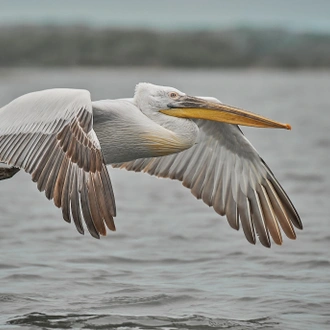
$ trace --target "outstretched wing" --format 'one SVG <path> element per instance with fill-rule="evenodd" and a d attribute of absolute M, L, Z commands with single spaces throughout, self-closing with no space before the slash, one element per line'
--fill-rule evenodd
<path fill-rule="evenodd" d="M 302 229 L 300 218 L 290 200 L 268 167 L 250 143 L 244 136 L 238 126 L 211 121 L 195 120 L 200 131 L 198 143 L 189 149 L 173 155 L 156 158 L 141 159 L 120 164 L 116 164 L 112 166 L 123 168 L 137 172 L 141 171 L 161 177 L 181 180 L 184 186 L 188 187 L 196 198 L 201 199 L 208 205 L 213 207 L 215 211 L 221 215 L 226 215 L 230 226 L 238 230 L 240 221 L 246 237 L 249 242 L 256 244 L 256 232 L 263 246 L 271 247 L 269 232 L 276 244 L 282 244 L 281 228 L 288 237 L 292 239 L 296 238 L 293 225 Z"/>
<path fill-rule="evenodd" d="M 54 204 L 62 209 L 63 219 L 70 223 L 72 217 L 78 231 L 84 234 L 83 219 L 92 236 L 98 238 L 106 233 L 105 222 L 110 230 L 115 230 L 113 218 L 116 212 L 113 192 L 108 172 L 106 168 L 98 139 L 93 129 L 93 120 L 91 100 L 89 92 L 84 90 L 60 89 L 53 89 L 27 94 L 14 100 L 6 106 L 0 109 L 0 160 L 12 166 L 22 168 L 32 175 L 32 180 L 37 183 L 38 190 L 45 191 L 46 198 L 54 200 Z"/>

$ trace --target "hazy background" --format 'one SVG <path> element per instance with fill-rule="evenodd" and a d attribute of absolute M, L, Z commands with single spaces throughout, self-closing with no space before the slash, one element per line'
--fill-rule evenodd
<path fill-rule="evenodd" d="M 330 24 L 329 18 L 330 4 L 328 0 L 317 0 L 313 1 L 305 0 L 251 0 L 247 1 L 243 0 L 169 0 L 165 1 L 143 0 L 123 0 L 119 1 L 109 0 L 59 0 L 55 1 L 49 0 L 0 0 L 1 8 L 0 17 L 2 24 L 56 24 L 61 25 L 84 24 L 101 27 L 138 28 L 151 28 L 159 30 L 195 29 L 214 29 L 243 26 L 266 28 L 282 28 L 301 31 L 329 32 Z"/>
<path fill-rule="evenodd" d="M 310 1 L 306 0 L 266 0 L 233 0 L 229 1 L 213 0 L 180 0 L 176 1 L 130 0 L 113 1 L 101 0 L 92 1 L 86 0 L 31 0 L 27 1 L 21 0 L 6 1 L 0 0 L 0 66 L 83 66 L 115 66 L 196 67 L 286 67 L 292 68 L 311 67 L 330 67 L 330 2 L 325 0 Z"/>
<path fill-rule="evenodd" d="M 108 167 L 116 198 L 117 209 L 116 226 L 118 231 L 99 240 L 79 235 L 73 225 L 64 222 L 60 211 L 38 191 L 30 176 L 22 171 L 10 180 L 1 181 L 0 189 L 0 329 L 102 329 L 143 330 L 147 329 L 200 330 L 226 329 L 241 330 L 330 329 L 330 207 L 330 140 L 329 136 L 330 118 L 330 1 L 273 0 L 129 0 L 108 1 L 104 0 L 0 0 L 0 107 L 28 92 L 57 87 L 84 88 L 90 90 L 93 100 L 133 96 L 135 83 L 143 81 L 172 86 L 192 95 L 210 95 L 228 103 L 292 125 L 292 131 L 251 129 L 242 129 L 277 177 L 292 200 L 302 218 L 305 230 L 297 232 L 297 240 L 284 239 L 284 244 L 267 249 L 258 244 L 252 246 L 246 240 L 242 231 L 234 232 L 225 219 L 196 199 L 180 183 L 129 172 Z"/>

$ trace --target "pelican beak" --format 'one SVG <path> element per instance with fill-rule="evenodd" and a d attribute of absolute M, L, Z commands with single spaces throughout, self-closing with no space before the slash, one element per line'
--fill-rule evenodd
<path fill-rule="evenodd" d="M 183 118 L 197 119 L 201 119 L 221 122 L 231 124 L 240 125 L 263 128 L 281 128 L 290 130 L 291 128 L 290 124 L 281 123 L 247 111 L 242 109 L 219 103 L 206 100 L 201 98 L 188 96 L 183 96 L 176 101 L 169 105 L 169 109 L 161 110 L 159 111 L 167 115 Z"/>

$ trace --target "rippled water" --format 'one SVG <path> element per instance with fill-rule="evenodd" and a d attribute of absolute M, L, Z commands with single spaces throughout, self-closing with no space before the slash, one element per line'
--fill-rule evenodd
<path fill-rule="evenodd" d="M 94 99 L 131 96 L 136 82 L 143 81 L 172 85 L 191 94 L 215 96 L 227 103 L 231 103 L 291 124 L 294 129 L 290 132 L 271 130 L 244 129 L 246 134 L 275 173 L 298 209 L 304 224 L 304 230 L 298 232 L 297 241 L 285 240 L 284 244 L 267 249 L 260 245 L 252 246 L 245 239 L 241 230 L 237 232 L 231 229 L 225 220 L 192 196 L 180 183 L 109 168 L 116 196 L 118 210 L 117 231 L 100 240 L 78 234 L 73 226 L 63 222 L 60 211 L 39 192 L 26 173 L 20 173 L 11 179 L 0 183 L 0 329 L 7 329 L 279 329 L 330 329 L 330 222 L 329 217 L 330 177 L 329 173 L 330 157 L 330 100 L 329 96 L 330 72 L 212 71 L 169 71 L 137 69 L 58 69 L 50 70 L 30 69 L 0 70 L 0 105 L 5 104 L 15 97 L 29 91 L 53 87 L 89 88 Z"/>

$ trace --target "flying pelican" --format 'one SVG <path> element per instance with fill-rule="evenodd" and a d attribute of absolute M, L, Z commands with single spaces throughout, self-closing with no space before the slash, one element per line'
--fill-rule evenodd
<path fill-rule="evenodd" d="M 156 176 L 180 180 L 185 187 L 189 188 L 194 196 L 213 208 L 218 214 L 226 216 L 230 226 L 237 230 L 241 224 L 248 242 L 255 244 L 257 235 L 262 245 L 271 247 L 270 235 L 276 244 L 282 244 L 281 229 L 291 240 L 296 238 L 294 227 L 302 229 L 302 223 L 294 206 L 272 172 L 243 134 L 238 125 L 258 127 L 291 129 L 290 125 L 280 123 L 235 107 L 225 105 L 215 98 L 190 96 L 172 87 L 159 86 L 148 83 L 140 83 L 136 86 L 134 98 L 107 100 L 92 102 L 88 90 L 64 89 L 52 89 L 30 93 L 22 96 L 0 109 L 0 161 L 12 167 L 0 170 L 0 180 L 13 176 L 21 168 L 31 175 L 38 188 L 61 209 L 64 220 L 70 223 L 72 218 L 79 233 L 84 234 L 83 221 L 92 236 L 96 238 L 106 234 L 106 226 L 111 230 L 115 230 L 114 218 L 116 214 L 115 200 L 106 164 L 138 172 L 145 172 Z"/>

